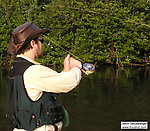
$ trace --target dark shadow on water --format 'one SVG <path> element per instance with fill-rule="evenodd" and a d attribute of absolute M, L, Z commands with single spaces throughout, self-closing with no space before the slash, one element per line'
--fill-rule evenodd
<path fill-rule="evenodd" d="M 102 67 L 94 73 L 88 76 L 83 75 L 82 81 L 78 87 L 74 90 L 69 93 L 65 94 L 59 94 L 58 101 L 64 105 L 69 112 L 70 120 L 70 126 L 63 129 L 65 131 L 120 131 L 120 122 L 124 120 L 138 120 L 140 121 L 145 120 L 150 122 L 150 81 L 150 70 L 147 68 L 122 68 L 117 70 L 112 67 Z M 1 91 L 0 95 L 1 99 L 0 108 L 0 114 L 1 118 L 0 125 L 0 130 L 7 131 L 7 123 L 4 118 L 5 90 L 6 83 L 5 79 L 7 79 L 0 74 L 0 80 L 1 84 L 0 85 Z"/>
<path fill-rule="evenodd" d="M 0 91 L 1 89 L 0 94 L 0 119 L 1 117 L 0 122 L 0 131 L 7 131 L 7 127 L 8 127 L 6 120 L 5 113 L 5 104 L 6 100 L 5 102 L 6 96 L 6 77 L 7 73 L 6 75 L 5 71 L 1 71 L 0 69 Z"/>

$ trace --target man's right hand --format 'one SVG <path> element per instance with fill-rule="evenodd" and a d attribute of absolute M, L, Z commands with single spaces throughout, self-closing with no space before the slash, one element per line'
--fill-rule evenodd
<path fill-rule="evenodd" d="M 65 58 L 64 63 L 64 67 L 63 72 L 66 72 L 70 70 L 74 67 L 77 67 L 81 69 L 82 67 L 82 65 L 80 61 L 73 59 L 75 58 L 70 57 L 69 53 L 68 56 Z"/>

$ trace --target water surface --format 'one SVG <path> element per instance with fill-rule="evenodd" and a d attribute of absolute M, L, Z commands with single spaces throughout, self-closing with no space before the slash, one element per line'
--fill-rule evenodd
<path fill-rule="evenodd" d="M 58 97 L 58 101 L 64 105 L 68 111 L 70 116 L 70 126 L 63 129 L 65 131 L 120 131 L 120 122 L 126 120 L 130 121 L 133 120 L 143 121 L 144 120 L 150 122 L 150 70 L 147 68 L 142 68 L 120 69 L 116 70 L 112 67 L 102 67 L 94 73 L 88 76 L 83 75 L 80 85 L 74 90 L 66 94 L 60 94 Z M 7 123 L 4 118 L 5 91 L 6 85 L 5 77 L 0 72 L 0 86 L 1 90 L 0 97 L 1 97 L 0 102 L 0 118 L 1 116 L 0 125 L 0 131 L 7 131 Z"/>

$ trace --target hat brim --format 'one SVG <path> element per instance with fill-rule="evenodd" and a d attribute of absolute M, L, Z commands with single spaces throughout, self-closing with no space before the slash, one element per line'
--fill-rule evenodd
<path fill-rule="evenodd" d="M 34 32 L 27 37 L 22 46 L 22 47 L 27 44 L 29 44 L 31 40 L 33 40 L 39 36 L 41 34 L 46 34 L 50 32 L 49 30 L 45 29 L 41 29 L 39 30 Z"/>
<path fill-rule="evenodd" d="M 16 45 L 14 41 L 13 36 L 11 38 L 9 42 L 9 50 L 12 55 L 17 53 L 17 51 L 21 50 L 25 45 L 29 44 L 31 40 L 33 40 L 38 37 L 38 35 L 42 34 L 46 34 L 50 32 L 48 29 L 41 29 L 39 30 L 34 32 L 29 35 L 24 42 L 19 45 L 19 44 Z M 17 48 L 14 46 L 19 46 Z"/>

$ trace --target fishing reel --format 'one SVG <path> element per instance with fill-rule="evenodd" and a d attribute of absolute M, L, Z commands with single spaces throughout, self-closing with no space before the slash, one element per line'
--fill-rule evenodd
<path fill-rule="evenodd" d="M 95 69 L 95 66 L 93 64 L 89 63 L 86 63 L 82 65 L 82 69 L 84 70 L 84 73 L 88 75 L 93 73 Z"/>

